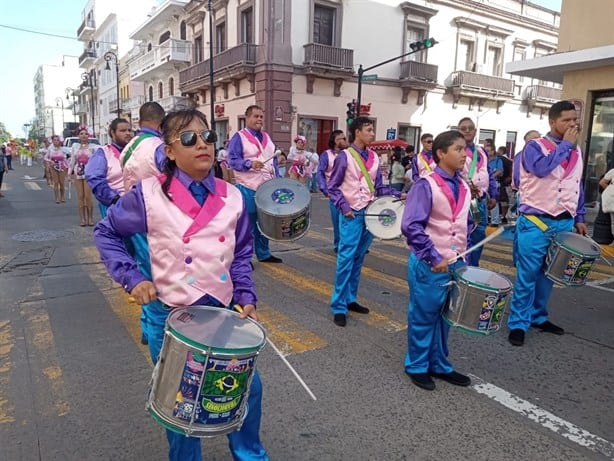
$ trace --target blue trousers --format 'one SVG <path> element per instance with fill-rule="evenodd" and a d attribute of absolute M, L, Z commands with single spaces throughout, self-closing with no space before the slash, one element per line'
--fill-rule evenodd
<path fill-rule="evenodd" d="M 481 220 L 477 223 L 473 222 L 475 227 L 470 236 L 470 247 L 486 238 L 486 229 L 488 222 L 487 198 L 483 198 L 478 201 L 478 206 L 481 216 Z M 479 266 L 479 262 L 482 254 L 483 246 L 469 253 L 467 260 L 468 265 L 473 266 Z"/>
<path fill-rule="evenodd" d="M 448 272 L 440 273 L 433 272 L 429 264 L 417 258 L 413 252 L 409 255 L 408 270 L 408 281 L 410 298 L 408 310 L 408 349 L 404 363 L 405 371 L 412 374 L 432 372 L 439 373 L 450 373 L 454 369 L 448 358 L 448 351 L 447 342 L 450 325 L 442 318 L 442 311 L 447 301 L 450 288 L 447 284 L 452 280 L 452 271 L 464 265 L 464 262 L 460 261 L 450 265 Z"/>
<path fill-rule="evenodd" d="M 236 185 L 243 197 L 248 214 L 250 223 L 250 226 L 254 241 L 254 248 L 256 256 L 259 261 L 265 260 L 271 256 L 271 253 L 269 249 L 269 240 L 260 231 L 257 224 L 257 214 L 255 202 L 255 191 L 252 190 L 240 184 Z"/>
<path fill-rule="evenodd" d="M 508 328 L 527 331 L 531 324 L 540 324 L 548 320 L 547 306 L 553 286 L 553 282 L 545 276 L 543 268 L 548 248 L 554 235 L 559 232 L 572 230 L 574 224 L 573 219 L 556 220 L 548 218 L 539 218 L 549 227 L 545 232 L 540 229 L 522 214 L 517 221 L 514 237 L 513 255 L 516 268 L 516 275 L 510 307 L 510 314 L 508 318 Z"/>
<path fill-rule="evenodd" d="M 366 229 L 364 217 L 365 209 L 358 211 L 354 211 L 355 218 L 348 218 L 339 212 L 339 243 L 337 256 L 335 280 L 330 306 L 333 314 L 347 314 L 347 304 L 356 301 L 361 272 L 365 254 L 373 239 L 373 235 Z"/>
<path fill-rule="evenodd" d="M 329 204 L 331 219 L 333 226 L 333 244 L 335 252 L 339 251 L 338 250 L 339 244 L 339 219 L 340 213 L 339 211 L 331 200 L 329 200 Z"/>
<path fill-rule="evenodd" d="M 134 234 L 130 239 L 134 250 L 134 255 L 141 273 L 150 280 L 152 281 L 150 256 L 147 238 L 147 233 Z M 147 331 L 147 311 L 149 304 L 145 304 L 141 306 L 141 318 L 140 316 L 142 334 L 144 339 L 147 339 L 146 329 Z M 159 301 L 154 301 L 155 303 Z"/>
<path fill-rule="evenodd" d="M 100 202 L 98 202 L 99 209 L 101 214 L 101 218 L 103 219 L 106 217 L 108 206 L 105 205 Z"/>
<path fill-rule="evenodd" d="M 268 460 L 268 457 L 259 437 L 261 413 L 262 385 L 257 371 L 255 371 L 251 384 L 248 400 L 248 412 L 240 430 L 228 434 L 229 446 L 234 461 L 247 461 Z M 160 302 L 149 304 L 148 310 L 147 335 L 149 342 L 149 349 L 153 363 L 156 364 L 163 342 L 165 321 L 171 310 Z M 169 461 L 202 461 L 201 450 L 201 439 L 187 436 L 166 430 L 169 447 Z"/>

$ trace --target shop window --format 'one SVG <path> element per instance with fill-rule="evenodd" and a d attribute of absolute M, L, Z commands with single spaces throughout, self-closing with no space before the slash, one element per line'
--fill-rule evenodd
<path fill-rule="evenodd" d="M 167 41 L 171 38 L 171 34 L 170 31 L 165 31 L 159 38 L 159 44 L 161 44 Z"/>

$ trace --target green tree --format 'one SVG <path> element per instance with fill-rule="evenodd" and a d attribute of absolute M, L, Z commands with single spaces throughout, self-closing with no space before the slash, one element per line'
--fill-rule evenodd
<path fill-rule="evenodd" d="M 7 131 L 5 126 L 4 123 L 0 122 L 0 143 L 8 142 L 11 138 L 12 137 L 10 133 L 10 132 Z"/>

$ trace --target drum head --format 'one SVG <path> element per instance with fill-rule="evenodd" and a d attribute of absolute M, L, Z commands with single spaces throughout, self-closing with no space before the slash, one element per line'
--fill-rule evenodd
<path fill-rule="evenodd" d="M 266 182 L 259 186 L 255 195 L 255 203 L 257 208 L 275 216 L 290 216 L 303 211 L 310 205 L 311 199 L 311 195 L 309 189 L 303 184 L 293 179 L 287 178 L 277 178 Z"/>
<path fill-rule="evenodd" d="M 393 239 L 398 238 L 401 234 L 401 222 L 404 206 L 404 202 L 397 198 L 392 196 L 379 197 L 367 207 L 366 212 L 369 216 L 365 216 L 365 224 L 368 230 L 376 237 L 383 239 Z"/>
<path fill-rule="evenodd" d="M 555 235 L 554 241 L 562 247 L 574 254 L 582 256 L 589 256 L 597 258 L 600 255 L 601 251 L 600 247 L 595 244 L 585 237 L 575 233 L 569 232 L 560 232 Z"/>
<path fill-rule="evenodd" d="M 193 306 L 186 308 L 175 308 L 167 319 L 167 324 L 170 331 L 183 341 L 198 349 L 210 349 L 214 352 L 219 352 L 233 354 L 242 354 L 255 352 L 261 349 L 265 341 L 265 330 L 257 323 L 249 319 L 240 319 L 239 314 L 228 309 L 208 306 Z"/>
<path fill-rule="evenodd" d="M 511 290 L 511 282 L 506 278 L 496 273 L 486 269 L 470 266 L 463 266 L 454 272 L 456 278 L 471 286 L 474 286 L 484 290 L 501 291 Z"/>

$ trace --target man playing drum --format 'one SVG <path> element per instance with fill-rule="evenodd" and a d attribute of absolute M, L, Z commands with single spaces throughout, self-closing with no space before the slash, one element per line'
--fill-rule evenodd
<path fill-rule="evenodd" d="M 514 258 L 517 271 L 508 321 L 509 341 L 512 345 L 520 346 L 524 345 L 525 333 L 531 325 L 543 331 L 559 335 L 564 334 L 564 329 L 548 321 L 547 306 L 554 283 L 544 275 L 543 267 L 551 241 L 558 232 L 570 232 L 574 227 L 579 234 L 586 235 L 584 195 L 582 184 L 583 157 L 576 143 L 578 134 L 577 115 L 574 105 L 567 101 L 558 101 L 549 110 L 550 132 L 544 137 L 529 141 L 523 150 L 519 165 L 519 185 L 520 205 L 514 244 Z"/>
<path fill-rule="evenodd" d="M 264 119 L 264 113 L 262 108 L 256 105 L 251 105 L 246 109 L 245 116 L 246 127 L 233 135 L 228 144 L 228 163 L 234 174 L 236 185 L 243 197 L 248 211 L 251 229 L 254 239 L 254 251 L 259 262 L 282 263 L 281 259 L 272 255 L 269 249 L 269 241 L 260 231 L 257 224 L 257 213 L 255 201 L 255 193 L 257 188 L 265 182 L 280 176 L 277 164 L 276 147 L 268 134 L 262 130 Z"/>
<path fill-rule="evenodd" d="M 365 117 L 357 117 L 350 126 L 350 147 L 340 152 L 335 159 L 328 186 L 329 196 L 340 213 L 339 220 L 339 232 L 340 238 L 337 257 L 335 280 L 330 306 L 334 317 L 334 323 L 343 328 L 346 324 L 348 310 L 363 314 L 369 314 L 369 309 L 356 303 L 362 265 L 365 255 L 374 237 L 367 229 L 365 223 L 365 209 L 377 196 L 388 195 L 405 198 L 404 194 L 383 185 L 378 156 L 374 151 L 368 148 L 368 144 L 373 142 L 375 136 L 372 121 Z"/>

